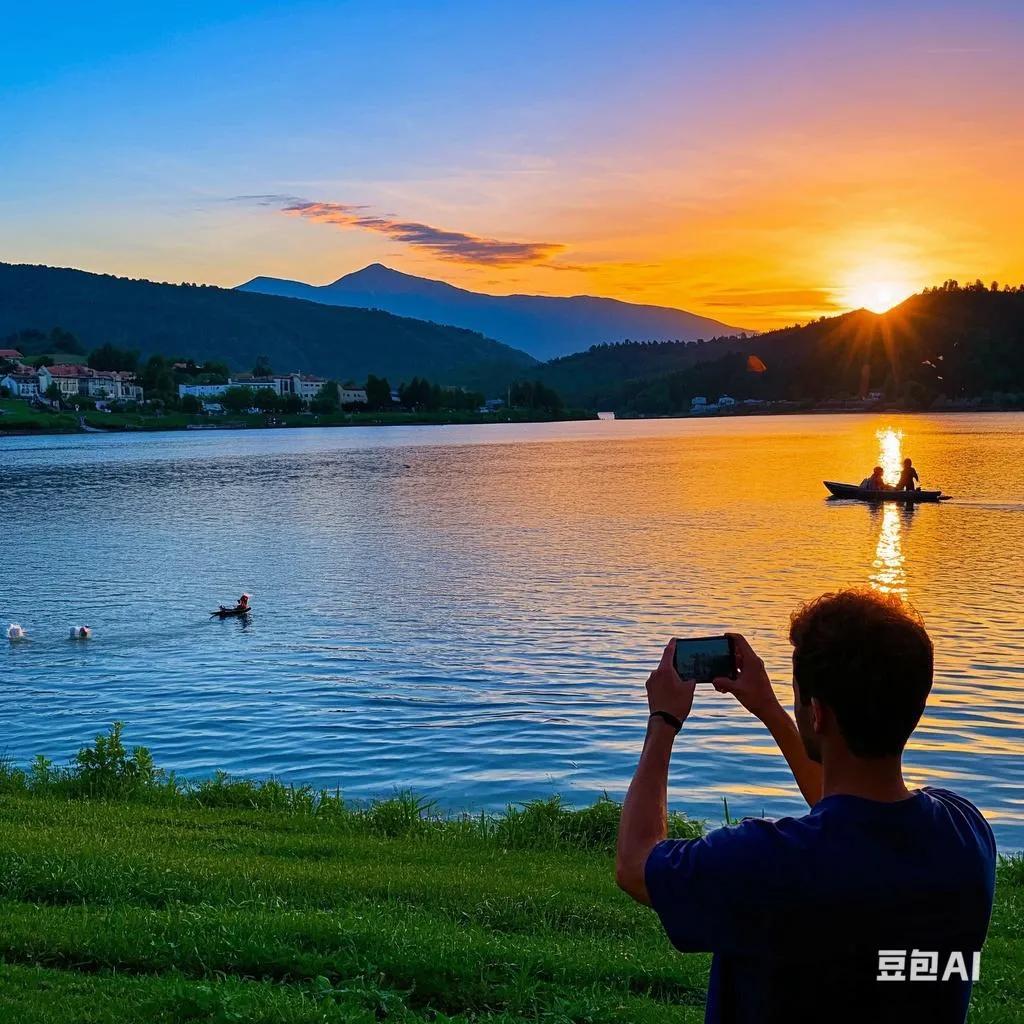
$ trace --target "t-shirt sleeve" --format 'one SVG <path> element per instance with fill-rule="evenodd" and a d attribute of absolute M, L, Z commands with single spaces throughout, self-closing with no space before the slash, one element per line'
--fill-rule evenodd
<path fill-rule="evenodd" d="M 661 841 L 651 852 L 645 865 L 645 881 L 650 901 L 672 943 L 682 951 L 730 952 L 739 954 L 772 948 L 785 934 L 787 915 L 791 915 L 799 886 L 793 872 L 793 859 L 782 854 L 788 844 L 775 822 L 752 818 L 736 826 L 718 829 L 699 839 Z"/>
<path fill-rule="evenodd" d="M 970 848 L 975 845 L 987 854 L 993 865 L 993 871 L 997 854 L 996 843 L 990 826 L 978 808 L 967 799 L 952 791 L 934 787 L 923 787 L 924 791 L 933 799 L 944 806 L 959 838 L 961 846 Z"/>

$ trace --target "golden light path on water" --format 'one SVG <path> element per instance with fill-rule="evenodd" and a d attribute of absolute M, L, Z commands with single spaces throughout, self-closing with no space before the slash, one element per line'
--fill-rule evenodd
<path fill-rule="evenodd" d="M 913 506 L 893 502 L 883 502 L 881 509 L 881 522 L 870 581 L 874 588 L 884 593 L 894 592 L 903 598 L 907 597 L 906 577 L 901 539 L 901 516 L 913 516 Z M 879 460 L 886 483 L 893 485 L 898 482 L 903 460 L 902 447 L 903 431 L 888 427 L 875 431 L 879 444 Z"/>
<path fill-rule="evenodd" d="M 901 472 L 903 456 L 902 451 L 903 431 L 889 427 L 876 430 L 875 436 L 879 442 L 879 464 L 882 468 L 885 482 L 894 486 L 898 481 Z"/>
<path fill-rule="evenodd" d="M 909 510 L 901 508 L 894 502 L 885 502 L 881 510 L 881 526 L 878 538 L 873 566 L 874 570 L 870 578 L 871 585 L 880 592 L 887 593 L 895 592 L 904 599 L 907 595 L 906 578 L 901 541 L 901 516 L 907 514 Z"/>

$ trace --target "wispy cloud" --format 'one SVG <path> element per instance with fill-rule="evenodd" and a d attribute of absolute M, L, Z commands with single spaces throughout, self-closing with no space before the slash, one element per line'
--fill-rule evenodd
<path fill-rule="evenodd" d="M 560 243 L 507 241 L 443 229 L 419 222 L 400 220 L 392 216 L 375 214 L 365 205 L 312 201 L 289 195 L 265 194 L 232 197 L 232 201 L 252 203 L 277 209 L 287 215 L 344 229 L 359 229 L 373 231 L 430 253 L 437 258 L 459 263 L 495 267 L 543 263 L 566 248 Z"/>

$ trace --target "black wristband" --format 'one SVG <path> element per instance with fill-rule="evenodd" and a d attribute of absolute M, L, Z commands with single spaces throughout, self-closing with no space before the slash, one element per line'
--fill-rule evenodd
<path fill-rule="evenodd" d="M 678 718 L 670 713 L 665 711 L 655 711 L 650 714 L 651 719 L 656 717 L 661 719 L 668 723 L 677 733 L 681 730 L 683 722 Z"/>

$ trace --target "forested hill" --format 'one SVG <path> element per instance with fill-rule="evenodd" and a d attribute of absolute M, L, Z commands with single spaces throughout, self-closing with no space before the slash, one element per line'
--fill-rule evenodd
<path fill-rule="evenodd" d="M 748 344 L 744 336 L 702 341 L 633 341 L 596 345 L 586 351 L 566 356 L 543 364 L 540 373 L 543 382 L 556 390 L 571 402 L 594 408 L 613 408 L 623 393 L 635 385 L 703 363 L 720 359 L 724 354 L 747 349 Z"/>
<path fill-rule="evenodd" d="M 67 269 L 0 263 L 0 337 L 21 329 L 59 327 L 74 333 L 89 349 L 108 343 L 142 353 L 179 356 L 199 361 L 220 360 L 235 368 L 249 369 L 263 355 L 277 371 L 299 370 L 342 379 L 362 380 L 371 372 L 397 381 L 418 376 L 502 394 L 511 380 L 529 375 L 536 362 L 531 356 L 468 330 L 400 317 L 379 311 L 334 306 L 210 286 L 161 284 Z"/>
<path fill-rule="evenodd" d="M 946 400 L 1024 393 L 1024 289 L 994 290 L 978 283 L 963 288 L 951 283 L 919 293 L 881 316 L 862 310 L 745 339 L 726 339 L 699 345 L 637 345 L 601 346 L 584 353 L 546 364 L 541 372 L 546 383 L 564 391 L 567 400 L 625 412 L 660 414 L 684 411 L 694 396 L 778 399 L 805 401 L 855 397 L 867 390 L 881 390 L 887 398 L 921 409 Z M 747 356 L 756 354 L 768 368 L 764 373 L 751 373 Z"/>

